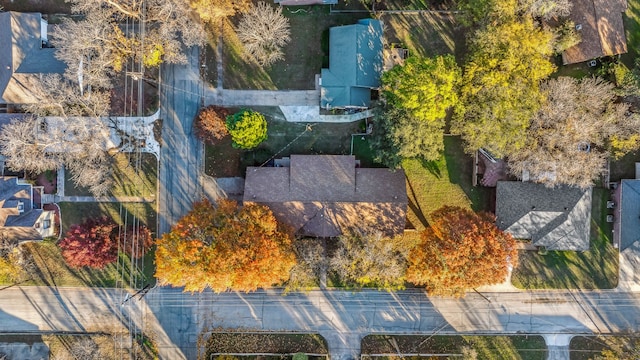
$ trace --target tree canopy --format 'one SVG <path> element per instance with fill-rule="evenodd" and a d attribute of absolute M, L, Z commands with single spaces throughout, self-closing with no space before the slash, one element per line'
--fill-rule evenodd
<path fill-rule="evenodd" d="M 526 132 L 530 119 L 537 111 L 543 98 L 539 90 L 539 83 L 556 69 L 550 61 L 553 50 L 553 33 L 536 27 L 531 19 L 525 18 L 477 30 L 470 44 L 471 54 L 469 60 L 465 66 L 461 90 L 461 99 L 452 123 L 452 131 L 460 133 L 466 143 L 466 149 L 470 154 L 483 146 L 499 157 L 503 157 L 525 146 Z"/>
<path fill-rule="evenodd" d="M 440 296 L 462 296 L 466 290 L 483 285 L 499 283 L 505 280 L 510 266 L 515 266 L 517 261 L 517 251 L 513 237 L 497 228 L 494 223 L 495 216 L 485 213 L 477 214 L 466 208 L 445 206 L 431 214 L 431 225 L 421 233 L 421 243 L 410 251 L 408 259 L 407 281 L 420 285 L 424 285 L 430 294 Z"/>
<path fill-rule="evenodd" d="M 85 266 L 97 268 L 101 268 L 116 261 L 119 250 L 133 257 L 141 258 L 153 244 L 151 234 L 148 228 L 143 225 L 134 230 L 131 226 L 121 230 L 119 225 L 110 218 L 103 217 L 95 219 L 87 219 L 83 223 L 72 225 L 63 239 L 58 243 L 63 257 L 68 264 L 73 267 L 81 267 Z"/>
<path fill-rule="evenodd" d="M 259 2 L 254 6 L 250 7 L 241 19 L 236 30 L 238 37 L 242 43 L 246 53 L 260 65 L 264 67 L 270 66 L 277 61 L 284 59 L 283 47 L 290 41 L 290 28 L 289 19 L 282 15 L 282 6 L 275 7 L 264 2 Z"/>
<path fill-rule="evenodd" d="M 198 138 L 208 144 L 213 144 L 220 140 L 229 134 L 229 133 L 226 127 L 226 118 L 229 114 L 229 111 L 225 108 L 213 105 L 201 109 L 194 122 L 195 133 Z"/>
<path fill-rule="evenodd" d="M 329 270 L 336 274 L 347 286 L 362 287 L 375 287 L 380 289 L 395 290 L 404 288 L 407 250 L 401 240 L 385 237 L 380 233 L 354 231 L 342 235 L 337 239 L 338 247 L 329 261 Z"/>
<path fill-rule="evenodd" d="M 532 180 L 552 186 L 560 183 L 589 188 L 604 170 L 606 159 L 612 151 L 622 153 L 636 149 L 640 145 L 637 135 L 640 131 L 640 120 L 637 115 L 628 112 L 629 108 L 627 104 L 617 103 L 613 85 L 599 78 L 586 78 L 579 80 L 568 77 L 561 77 L 545 82 L 541 88 L 545 98 L 544 102 L 532 119 L 526 133 L 527 137 L 525 146 L 509 155 L 509 164 L 510 172 L 521 177 L 524 171 L 528 172 Z"/>
<path fill-rule="evenodd" d="M 392 168 L 398 167 L 403 158 L 418 157 L 428 161 L 439 159 L 444 148 L 443 139 L 445 120 L 448 109 L 458 102 L 458 86 L 461 74 L 453 56 L 447 55 L 430 58 L 411 57 L 401 66 L 397 66 L 382 75 L 382 91 L 386 104 L 377 119 L 372 138 L 372 147 L 375 152 L 376 160 Z"/>
<path fill-rule="evenodd" d="M 252 4 L 251 0 L 190 0 L 190 5 L 200 17 L 201 20 L 207 22 L 214 22 L 224 18 L 233 16 L 240 12 L 241 13 L 248 11 Z"/>
<path fill-rule="evenodd" d="M 217 293 L 228 290 L 251 291 L 281 283 L 288 279 L 290 271 L 295 264 L 295 257 L 291 243 L 292 235 L 278 223 L 270 210 L 265 206 L 252 204 L 241 207 L 234 201 L 223 199 L 215 207 L 206 200 L 196 203 L 191 211 L 177 222 L 170 232 L 163 235 L 157 242 L 157 249 L 155 254 L 156 272 L 159 283 L 185 287 L 184 291 L 201 291 L 208 287 Z"/>
<path fill-rule="evenodd" d="M 264 116 L 261 113 L 250 110 L 244 109 L 237 113 L 227 116 L 226 121 L 226 126 L 233 141 L 233 147 L 244 149 L 250 149 L 254 148 L 267 139 L 267 123 Z"/>
<path fill-rule="evenodd" d="M 430 58 L 425 58 L 414 56 L 407 59 L 403 65 L 397 66 L 382 74 L 382 92 L 385 99 L 391 106 L 407 110 L 407 115 L 421 121 L 443 123 L 447 110 L 458 102 L 458 91 L 457 86 L 460 80 L 461 72 L 452 54 Z"/>

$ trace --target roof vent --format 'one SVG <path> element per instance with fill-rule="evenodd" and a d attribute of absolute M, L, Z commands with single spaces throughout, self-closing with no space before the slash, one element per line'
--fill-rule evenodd
<path fill-rule="evenodd" d="M 17 205 L 18 212 L 19 214 L 23 214 L 24 212 L 24 203 L 21 201 L 19 201 Z"/>

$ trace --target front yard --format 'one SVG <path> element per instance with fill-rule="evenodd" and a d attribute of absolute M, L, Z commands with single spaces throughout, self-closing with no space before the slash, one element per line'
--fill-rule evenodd
<path fill-rule="evenodd" d="M 609 190 L 594 187 L 593 194 L 591 229 L 591 248 L 587 251 L 582 252 L 570 251 L 549 251 L 545 256 L 533 251 L 520 251 L 520 262 L 512 276 L 512 285 L 522 289 L 611 289 L 618 285 L 618 250 L 612 246 L 612 225 L 606 222 L 607 209 L 606 203 L 610 196 Z"/>
<path fill-rule="evenodd" d="M 137 153 L 118 153 L 114 155 L 114 167 L 112 177 L 114 184 L 112 189 L 106 196 L 134 196 L 155 197 L 157 189 L 157 160 L 154 155 L 147 153 L 135 154 Z M 71 180 L 71 174 L 67 170 L 65 173 L 65 196 L 92 196 L 88 189 L 81 187 L 76 187 Z"/>

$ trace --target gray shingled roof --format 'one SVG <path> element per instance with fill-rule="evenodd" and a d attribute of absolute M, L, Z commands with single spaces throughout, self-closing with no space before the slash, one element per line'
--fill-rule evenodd
<path fill-rule="evenodd" d="M 357 24 L 334 27 L 330 29 L 329 69 L 321 69 L 322 84 L 321 89 L 321 107 L 344 107 L 351 106 L 368 107 L 371 100 L 371 89 L 380 87 L 380 78 L 383 67 L 383 35 L 382 24 L 379 20 L 371 19 L 360 19 Z"/>
<path fill-rule="evenodd" d="M 34 228 L 44 210 L 33 208 L 30 185 L 26 185 L 18 184 L 16 177 L 0 177 L 0 232 L 10 240 L 14 241 L 41 240 L 43 236 Z M 21 214 L 18 209 L 18 204 L 21 202 L 25 211 Z"/>
<path fill-rule="evenodd" d="M 508 181 L 501 181 L 497 183 L 496 206 L 497 226 L 503 230 L 511 234 L 517 239 L 528 239 L 536 246 L 544 246 L 550 250 L 585 250 L 589 249 L 592 189 L 583 190 L 575 187 L 561 186 L 554 188 L 548 188 L 541 184 L 528 182 Z"/>
<path fill-rule="evenodd" d="M 245 183 L 244 203 L 261 203 L 269 206 L 279 220 L 293 227 L 298 234 L 321 237 L 332 237 L 340 235 L 344 229 L 365 224 L 391 235 L 399 234 L 405 229 L 407 198 L 404 172 L 378 168 L 356 168 L 355 157 L 343 155 L 291 155 L 290 167 L 248 167 Z"/>
<path fill-rule="evenodd" d="M 621 252 L 633 245 L 636 241 L 640 241 L 640 180 L 622 180 L 621 185 L 620 214 L 620 242 L 619 246 Z"/>
<path fill-rule="evenodd" d="M 31 88 L 41 74 L 52 73 L 63 73 L 66 67 L 64 63 L 56 59 L 54 55 L 55 49 L 51 48 L 42 48 L 41 35 L 41 13 L 36 13 L 0 12 L 0 52 L 3 61 L 0 65 L 0 103 L 8 103 L 19 104 L 35 102 L 37 100 L 31 92 Z"/>

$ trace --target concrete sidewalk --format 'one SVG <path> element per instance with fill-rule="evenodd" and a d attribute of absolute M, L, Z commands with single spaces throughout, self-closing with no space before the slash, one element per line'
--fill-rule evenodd
<path fill-rule="evenodd" d="M 300 106 L 317 106 L 320 102 L 320 90 L 240 90 L 216 89 L 208 87 L 204 95 L 204 105 L 239 106 L 279 106 L 283 105 Z"/>

